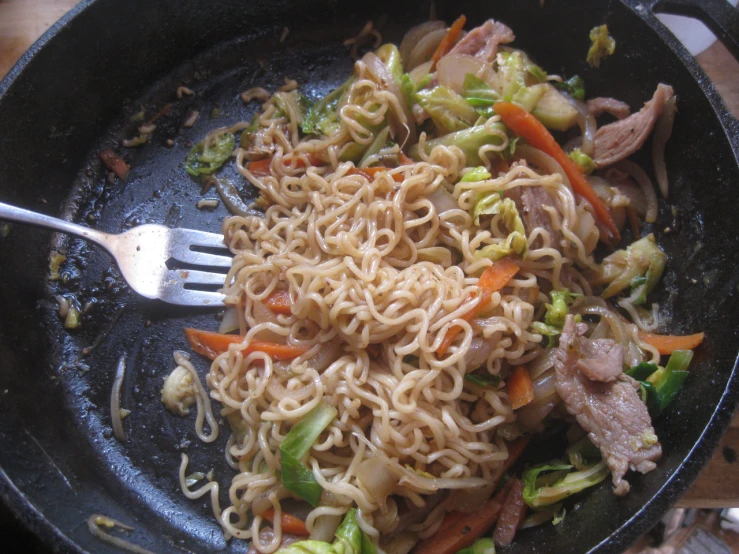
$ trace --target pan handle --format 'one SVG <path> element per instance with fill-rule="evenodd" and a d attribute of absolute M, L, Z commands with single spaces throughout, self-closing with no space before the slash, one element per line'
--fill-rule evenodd
<path fill-rule="evenodd" d="M 666 13 L 696 18 L 705 24 L 728 49 L 735 59 L 739 60 L 739 9 L 733 6 L 726 0 L 647 0 L 645 3 L 653 13 Z"/>

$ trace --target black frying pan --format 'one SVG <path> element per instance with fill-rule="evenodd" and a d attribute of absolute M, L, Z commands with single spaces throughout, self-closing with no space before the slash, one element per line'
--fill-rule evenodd
<path fill-rule="evenodd" d="M 353 66 L 342 40 L 357 33 L 368 19 L 375 19 L 387 39 L 398 41 L 406 28 L 429 17 L 428 3 L 380 0 L 369 2 L 208 0 L 100 0 L 83 2 L 31 48 L 0 86 L 0 197 L 3 201 L 84 222 L 113 233 L 146 221 L 218 231 L 225 212 L 205 213 L 195 208 L 200 188 L 182 169 L 189 144 L 223 123 L 250 118 L 255 107 L 243 105 L 237 93 L 257 84 L 275 89 L 286 75 L 306 85 L 308 94 L 319 95 L 343 80 Z M 162 379 L 173 367 L 171 351 L 186 347 L 182 326 L 217 327 L 214 312 L 175 308 L 139 298 L 126 289 L 107 254 L 76 239 L 53 237 L 51 247 L 67 249 L 66 283 L 47 281 L 50 233 L 16 225 L 0 241 L 0 496 L 31 530 L 60 552 L 113 552 L 88 534 L 84 521 L 92 513 L 103 513 L 136 527 L 130 539 L 156 552 L 244 552 L 245 543 L 225 540 L 205 501 L 187 501 L 178 489 L 177 473 L 181 450 L 190 454 L 193 471 L 214 469 L 218 480 L 227 481 L 232 473 L 223 460 L 225 426 L 217 445 L 203 446 L 194 436 L 191 419 L 182 420 L 169 416 L 158 402 Z M 739 125 L 728 113 L 707 77 L 652 15 L 659 8 L 700 15 L 738 55 L 739 17 L 721 0 L 705 2 L 682 0 L 648 1 L 528 0 L 513 2 L 437 2 L 437 15 L 449 21 L 464 12 L 473 25 L 491 16 L 513 27 L 519 45 L 548 70 L 584 76 L 589 96 L 612 95 L 639 107 L 660 80 L 672 84 L 679 95 L 679 115 L 666 153 L 672 188 L 670 203 L 662 203 L 660 224 L 653 228 L 670 258 L 660 299 L 671 333 L 706 331 L 707 339 L 695 356 L 691 378 L 670 409 L 655 423 L 665 451 L 658 469 L 645 476 L 631 475 L 632 491 L 625 499 L 614 496 L 607 482 L 583 497 L 559 527 L 548 525 L 520 532 L 509 552 L 617 552 L 650 528 L 689 485 L 711 454 L 735 407 L 739 382 L 734 376 L 739 316 L 735 201 L 738 180 Z M 134 133 L 130 117 L 144 107 L 148 118 L 169 101 L 174 103 L 148 146 L 122 152 L 133 168 L 128 182 L 108 183 L 96 155 Z M 123 445 L 111 437 L 108 403 L 115 361 L 125 351 L 130 360 L 121 403 L 133 412 L 125 422 L 130 441 Z M 589 28 L 607 22 L 619 46 L 599 71 L 584 64 Z M 78 331 L 63 330 L 52 295 L 74 291 L 91 307 Z M 180 131 L 181 118 L 194 106 L 204 115 L 194 129 Z M 177 101 L 173 91 L 184 82 L 199 92 L 195 98 Z M 284 45 L 278 41 L 284 27 L 291 29 Z M 204 360 L 194 360 L 203 374 L 208 368 Z M 173 149 L 163 146 L 168 137 L 176 140 Z M 88 356 L 81 349 L 98 343 Z M 209 117 L 214 107 L 221 118 Z"/>

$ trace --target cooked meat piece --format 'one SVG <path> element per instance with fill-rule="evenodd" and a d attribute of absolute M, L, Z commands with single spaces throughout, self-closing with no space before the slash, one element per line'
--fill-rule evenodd
<path fill-rule="evenodd" d="M 513 31 L 505 25 L 490 19 L 480 26 L 473 29 L 462 38 L 452 49 L 448 54 L 462 54 L 469 55 L 486 62 L 492 62 L 495 58 L 497 54 L 499 44 L 504 44 L 512 42 L 515 38 Z"/>
<path fill-rule="evenodd" d="M 524 518 L 526 511 L 526 505 L 523 498 L 524 482 L 518 479 L 512 479 L 513 483 L 507 495 L 502 509 L 493 535 L 496 546 L 499 547 L 509 546 L 513 541 L 515 535 Z"/>
<path fill-rule="evenodd" d="M 274 530 L 270 527 L 265 527 L 260 531 L 259 538 L 261 543 L 267 543 L 272 540 L 274 536 Z M 293 535 L 287 534 L 283 532 L 280 548 L 288 546 L 293 543 L 304 539 L 304 537 L 300 537 Z M 252 543 L 246 554 L 260 554 L 260 552 Z"/>
<path fill-rule="evenodd" d="M 577 361 L 576 366 L 587 378 L 594 381 L 605 382 L 615 381 L 623 372 L 624 351 L 622 346 L 609 339 L 601 339 L 591 340 L 584 337 L 577 337 L 577 345 L 583 357 Z"/>
<path fill-rule="evenodd" d="M 540 227 L 544 229 L 549 233 L 551 246 L 559 251 L 562 238 L 561 233 L 553 228 L 550 215 L 543 207 L 550 206 L 554 207 L 554 201 L 543 187 L 534 186 L 532 187 L 516 187 L 507 191 L 505 195 L 507 197 L 513 199 L 521 216 L 528 236 L 535 228 Z M 543 245 L 543 240 L 539 238 L 533 243 L 532 248 L 541 248 Z"/>
<path fill-rule="evenodd" d="M 601 127 L 596 133 L 593 160 L 598 167 L 605 167 L 623 159 L 640 149 L 648 137 L 662 112 L 668 99 L 673 96 L 673 88 L 667 85 L 659 84 L 651 100 L 647 102 L 641 110 L 625 119 Z"/>
<path fill-rule="evenodd" d="M 604 113 L 608 113 L 620 120 L 630 116 L 630 108 L 628 104 L 619 100 L 613 98 L 599 97 L 587 100 L 587 106 L 593 117 L 598 117 Z"/>
<path fill-rule="evenodd" d="M 587 328 L 583 323 L 576 326 L 572 315 L 568 315 L 560 337 L 560 343 L 555 362 L 556 374 L 556 388 L 568 411 L 588 433 L 589 438 L 599 449 L 612 474 L 615 495 L 625 495 L 631 486 L 622 478 L 629 469 L 647 473 L 656 467 L 655 461 L 660 459 L 662 452 L 646 407 L 638 395 L 639 384 L 623 373 L 611 382 L 600 382 L 589 379 L 582 370 L 581 362 L 590 363 L 586 358 L 590 354 L 594 354 L 599 358 L 610 358 L 615 346 L 606 347 L 602 342 L 597 346 L 589 345 L 583 352 L 583 335 Z M 606 362 L 595 361 L 596 366 Z"/>

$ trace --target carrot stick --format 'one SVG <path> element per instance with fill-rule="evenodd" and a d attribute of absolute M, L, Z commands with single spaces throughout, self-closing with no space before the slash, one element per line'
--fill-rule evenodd
<path fill-rule="evenodd" d="M 458 551 L 469 546 L 496 522 L 504 504 L 513 480 L 511 480 L 490 500 L 477 511 L 459 516 L 457 512 L 452 512 L 447 515 L 439 530 L 432 536 L 419 542 L 414 551 L 425 554 L 454 554 Z"/>
<path fill-rule="evenodd" d="M 266 159 L 250 162 L 248 168 L 255 176 L 260 177 L 269 176 L 272 158 L 266 158 Z M 325 165 L 325 163 L 317 154 L 309 153 L 306 155 L 311 166 L 316 166 Z M 297 158 L 296 162 L 296 167 L 301 168 L 306 168 L 306 164 L 303 158 Z M 285 157 L 288 164 L 291 160 L 291 156 L 289 155 Z"/>
<path fill-rule="evenodd" d="M 305 522 L 296 517 L 282 511 L 281 516 L 281 523 L 282 531 L 289 534 L 300 536 L 310 536 L 310 533 L 307 528 Z M 268 509 L 260 515 L 265 519 L 273 523 L 275 514 L 273 507 Z"/>
<path fill-rule="evenodd" d="M 401 151 L 399 154 L 398 158 L 401 166 L 404 165 L 411 165 L 415 163 L 415 162 Z"/>
<path fill-rule="evenodd" d="M 99 153 L 99 157 L 108 170 L 112 171 L 117 177 L 123 181 L 127 180 L 128 173 L 130 169 L 128 165 L 123 160 L 123 159 L 110 149 L 106 149 Z"/>
<path fill-rule="evenodd" d="M 256 176 L 259 177 L 270 176 L 270 167 L 272 158 L 266 158 L 266 159 L 255 161 L 250 162 L 248 166 L 249 171 Z"/>
<path fill-rule="evenodd" d="M 520 457 L 530 442 L 531 436 L 522 436 L 508 443 L 507 442 L 508 452 L 508 457 L 505 461 L 502 469 L 502 473 L 505 473 Z"/>
<path fill-rule="evenodd" d="M 243 342 L 244 337 L 239 335 L 231 335 L 189 328 L 185 328 L 186 337 L 192 349 L 199 354 L 214 360 L 218 355 L 228 350 L 231 344 Z M 255 352 L 263 352 L 270 355 L 273 359 L 279 361 L 292 359 L 306 352 L 306 348 L 291 346 L 255 339 L 241 352 L 245 355 Z"/>
<path fill-rule="evenodd" d="M 485 269 L 478 282 L 478 287 L 481 296 L 481 300 L 477 305 L 462 316 L 468 322 L 478 315 L 487 304 L 492 294 L 504 288 L 511 279 L 519 270 L 519 266 L 514 262 L 508 258 L 502 258 L 490 266 Z M 456 337 L 461 331 L 461 327 L 455 326 L 448 330 L 437 351 L 437 356 L 443 356 L 447 351 Z"/>
<path fill-rule="evenodd" d="M 534 397 L 534 393 L 532 381 L 528 370 L 524 365 L 519 365 L 513 371 L 506 382 L 507 384 L 509 397 L 513 410 L 517 409 L 533 401 Z"/>
<path fill-rule="evenodd" d="M 276 290 L 268 296 L 264 303 L 272 312 L 284 315 L 291 315 L 291 298 L 288 290 Z"/>
<path fill-rule="evenodd" d="M 434 71 L 436 65 L 440 59 L 450 51 L 459 39 L 463 28 L 466 22 L 466 15 L 460 15 L 454 22 L 449 29 L 449 30 L 438 46 L 432 57 L 432 65 L 429 71 Z"/>
<path fill-rule="evenodd" d="M 676 336 L 652 334 L 639 331 L 639 338 L 644 342 L 656 348 L 660 354 L 666 355 L 671 353 L 676 350 L 692 350 L 701 344 L 704 338 L 704 333 L 702 332 L 696 334 L 684 336 Z"/>
<path fill-rule="evenodd" d="M 347 175 L 361 175 L 365 177 L 370 183 L 375 179 L 377 174 L 384 171 L 388 171 L 389 168 L 383 167 L 373 167 L 369 168 L 351 168 L 347 173 Z M 393 174 L 392 177 L 396 182 L 401 182 L 404 180 L 404 176 L 401 174 Z"/>
<path fill-rule="evenodd" d="M 547 129 L 536 118 L 521 107 L 515 104 L 506 102 L 499 102 L 494 105 L 495 112 L 500 115 L 503 123 L 517 135 L 525 139 L 534 147 L 553 157 L 560 164 L 571 183 L 573 191 L 587 200 L 592 206 L 599 221 L 606 227 L 611 236 L 606 238 L 616 244 L 620 239 L 620 235 L 608 208 L 599 198 L 584 176 L 580 167 L 568 157 Z"/>

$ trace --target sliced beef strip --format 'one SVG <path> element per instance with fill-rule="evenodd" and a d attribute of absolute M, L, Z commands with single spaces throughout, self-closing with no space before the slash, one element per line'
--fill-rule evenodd
<path fill-rule="evenodd" d="M 492 62 L 495 58 L 497 54 L 499 45 L 512 42 L 515 38 L 513 31 L 505 25 L 490 19 L 480 26 L 473 29 L 462 38 L 452 49 L 448 54 L 461 54 L 470 55 L 480 60 L 487 62 Z"/>
<path fill-rule="evenodd" d="M 599 365 L 606 362 L 616 345 L 607 345 L 601 342 L 596 346 L 590 345 L 583 350 L 584 340 L 582 336 L 587 328 L 583 323 L 576 326 L 572 315 L 568 315 L 560 337 L 560 344 L 555 362 L 557 391 L 569 413 L 574 415 L 591 440 L 599 449 L 612 474 L 615 495 L 625 495 L 631 487 L 623 477 L 629 469 L 647 473 L 656 467 L 655 462 L 660 459 L 662 452 L 647 409 L 638 394 L 639 384 L 623 373 L 610 382 L 593 381 L 584 374 L 581 363 L 589 354 L 603 359 L 592 363 Z M 589 364 L 590 360 L 585 359 L 585 363 Z"/>
<path fill-rule="evenodd" d="M 261 543 L 267 543 L 273 539 L 274 535 L 273 528 L 268 526 L 263 528 L 260 532 L 259 537 Z M 304 540 L 306 538 L 288 534 L 283 532 L 282 536 L 282 540 L 279 548 L 282 548 L 300 540 Z M 259 550 L 252 544 L 246 554 L 261 554 Z"/>
<path fill-rule="evenodd" d="M 593 117 L 598 117 L 604 113 L 608 113 L 620 120 L 630 116 L 630 108 L 628 104 L 617 99 L 604 97 L 597 97 L 587 101 L 587 106 L 590 112 Z"/>
<path fill-rule="evenodd" d="M 523 220 L 528 235 L 534 229 L 538 227 L 544 228 L 550 235 L 550 246 L 560 251 L 562 237 L 561 233 L 553 228 L 550 215 L 544 208 L 546 206 L 554 207 L 554 202 L 547 192 L 543 187 L 535 186 L 531 187 L 516 187 L 506 191 L 505 196 L 515 201 L 517 209 Z M 540 237 L 531 245 L 534 249 L 543 247 L 543 241 Z"/>
<path fill-rule="evenodd" d="M 577 337 L 577 345 L 583 357 L 576 362 L 577 367 L 589 380 L 603 382 L 611 382 L 616 380 L 623 372 L 624 351 L 622 346 L 609 339 L 600 339 L 592 340 L 582 337 Z"/>
<path fill-rule="evenodd" d="M 622 120 L 601 127 L 596 133 L 593 160 L 597 167 L 605 167 L 623 159 L 640 149 L 650 134 L 657 120 L 664 110 L 665 102 L 674 95 L 672 87 L 664 84 L 659 84 L 651 100 L 645 103 L 644 107 L 638 112 Z"/>

